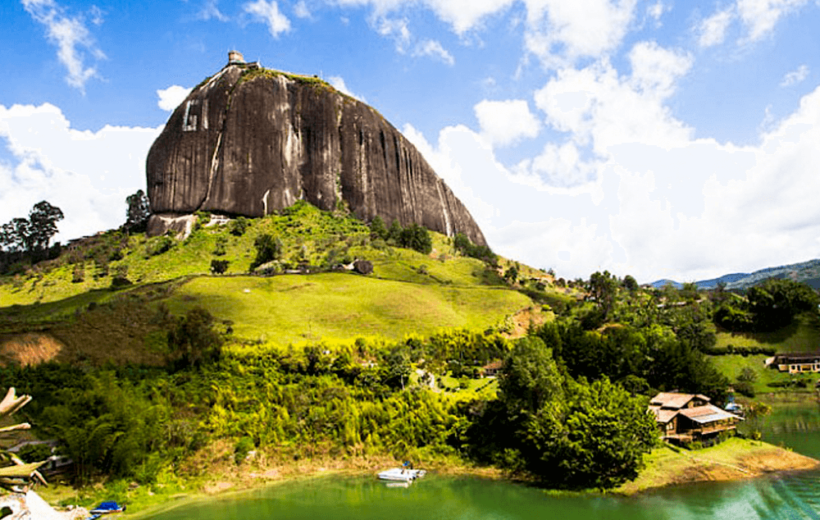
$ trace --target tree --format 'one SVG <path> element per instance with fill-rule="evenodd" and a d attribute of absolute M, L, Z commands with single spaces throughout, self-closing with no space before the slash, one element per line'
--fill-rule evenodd
<path fill-rule="evenodd" d="M 388 231 L 383 220 L 380 216 L 376 215 L 372 220 L 370 224 L 371 237 L 374 239 L 380 238 L 382 239 L 386 239 L 388 235 Z"/>
<path fill-rule="evenodd" d="M 19 217 L 3 225 L 0 229 L 0 248 L 4 249 L 9 252 L 17 252 L 26 253 L 40 260 L 48 250 L 50 240 L 58 231 L 56 223 L 64 218 L 62 211 L 57 207 L 52 205 L 46 201 L 41 201 L 33 206 L 28 219 Z"/>
<path fill-rule="evenodd" d="M 208 311 L 200 307 L 195 307 L 189 311 L 184 318 L 178 320 L 168 333 L 168 343 L 172 352 L 180 361 L 183 366 L 197 366 L 203 363 L 218 360 L 221 355 L 222 337 L 214 328 L 215 320 Z"/>
<path fill-rule="evenodd" d="M 644 400 L 631 397 L 627 391 L 604 378 L 589 384 L 568 382 L 566 400 L 544 407 L 527 424 L 527 439 L 536 450 L 527 458 L 529 470 L 543 480 L 557 487 L 572 488 L 610 488 L 635 478 L 643 463 L 643 456 L 656 445 L 658 437 L 654 418 L 648 413 Z"/>
<path fill-rule="evenodd" d="M 512 419 L 522 416 L 531 416 L 537 413 L 546 403 L 562 397 L 562 386 L 563 380 L 550 350 L 539 337 L 524 337 L 517 342 L 504 361 L 498 381 L 498 389 L 499 399 L 504 403 L 509 415 Z"/>
<path fill-rule="evenodd" d="M 126 217 L 126 221 L 123 227 L 129 232 L 140 232 L 145 231 L 151 213 L 150 206 L 150 202 L 144 191 L 140 189 L 126 198 L 127 208 Z"/>
<path fill-rule="evenodd" d="M 618 283 L 616 278 L 607 271 L 602 272 L 604 273 L 596 272 L 592 274 L 587 288 L 590 294 L 603 314 L 602 318 L 605 321 L 613 306 L 616 295 Z"/>
<path fill-rule="evenodd" d="M 64 218 L 62 211 L 57 207 L 52 205 L 46 201 L 42 201 L 34 205 L 29 215 L 31 245 L 28 251 L 45 251 L 48 247 L 51 238 L 57 233 L 58 229 L 56 223 Z"/>
<path fill-rule="evenodd" d="M 283 247 L 281 240 L 268 234 L 261 234 L 255 239 L 254 244 L 257 252 L 256 257 L 250 266 L 252 270 L 264 264 L 281 258 Z"/>
<path fill-rule="evenodd" d="M 623 280 L 623 285 L 630 293 L 634 293 L 639 287 L 637 282 L 635 278 L 630 275 L 626 275 Z"/>
<path fill-rule="evenodd" d="M 388 228 L 387 236 L 386 240 L 390 241 L 392 240 L 393 244 L 398 244 L 401 238 L 401 233 L 403 228 L 397 219 L 393 219 L 389 229 Z"/>
<path fill-rule="evenodd" d="M 402 230 L 399 234 L 399 246 L 409 248 L 424 254 L 429 254 L 432 250 L 432 240 L 428 230 L 420 225 L 414 223 Z"/>
<path fill-rule="evenodd" d="M 777 329 L 788 325 L 797 314 L 816 309 L 818 301 L 818 296 L 810 287 L 805 284 L 786 279 L 768 279 L 761 284 L 750 289 L 747 294 L 750 309 L 754 314 L 755 328 L 760 331 L 768 331 Z"/>

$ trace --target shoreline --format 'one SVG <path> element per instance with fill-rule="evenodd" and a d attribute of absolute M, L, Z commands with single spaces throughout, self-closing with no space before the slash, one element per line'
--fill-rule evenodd
<path fill-rule="evenodd" d="M 736 438 L 732 438 L 717 446 L 694 451 L 671 447 L 667 445 L 656 449 L 646 457 L 646 465 L 637 478 L 612 490 L 612 493 L 630 496 L 671 486 L 705 482 L 742 481 L 777 473 L 781 473 L 812 470 L 820 467 L 820 461 L 765 442 Z"/>
<path fill-rule="evenodd" d="M 340 459 L 325 457 L 295 461 L 265 461 L 263 456 L 253 465 L 247 463 L 227 468 L 216 468 L 206 476 L 180 480 L 182 493 L 153 493 L 144 486 L 127 489 L 126 496 L 112 497 L 129 504 L 129 509 L 120 517 L 137 519 L 146 518 L 183 506 L 220 497 L 224 498 L 284 484 L 333 476 L 356 477 L 374 476 L 379 470 L 402 464 L 391 457 L 381 456 Z M 820 461 L 768 443 L 734 438 L 714 447 L 690 452 L 665 446 L 657 448 L 646 457 L 646 465 L 635 480 L 603 493 L 615 496 L 629 497 L 671 486 L 684 485 L 702 482 L 740 481 L 777 473 L 818 469 Z M 522 483 L 498 468 L 471 466 L 455 459 L 434 459 L 417 464 L 435 475 L 456 477 L 465 476 Z M 559 491 L 544 489 L 549 493 L 568 494 L 601 493 L 597 490 Z M 46 491 L 44 498 L 50 502 L 56 502 L 60 498 Z"/>

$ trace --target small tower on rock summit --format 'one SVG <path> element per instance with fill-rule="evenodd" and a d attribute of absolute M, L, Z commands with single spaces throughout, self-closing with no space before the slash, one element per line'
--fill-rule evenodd
<path fill-rule="evenodd" d="M 232 50 L 228 52 L 229 64 L 244 64 L 245 62 L 244 57 L 241 52 L 236 50 Z"/>

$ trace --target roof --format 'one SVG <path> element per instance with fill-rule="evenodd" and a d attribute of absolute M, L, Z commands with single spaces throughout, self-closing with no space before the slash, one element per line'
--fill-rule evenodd
<path fill-rule="evenodd" d="M 738 420 L 742 420 L 742 418 L 710 404 L 706 405 L 682 410 L 679 413 L 700 424 L 704 424 L 733 418 Z"/>
<path fill-rule="evenodd" d="M 497 370 L 501 369 L 503 365 L 503 361 L 501 360 L 493 360 L 493 361 L 484 366 L 483 369 Z"/>
<path fill-rule="evenodd" d="M 787 353 L 785 354 L 779 354 L 774 357 L 775 362 L 783 363 L 785 361 L 786 363 L 793 362 L 814 362 L 820 359 L 820 353 Z"/>
<path fill-rule="evenodd" d="M 707 402 L 711 401 L 709 397 L 699 394 L 687 394 L 672 392 L 661 392 L 651 399 L 650 404 L 653 405 L 668 409 L 681 409 L 694 398 L 698 398 Z"/>
<path fill-rule="evenodd" d="M 650 406 L 649 409 L 655 416 L 657 423 L 665 424 L 672 420 L 679 412 L 678 410 L 670 410 L 662 409 L 658 406 Z"/>

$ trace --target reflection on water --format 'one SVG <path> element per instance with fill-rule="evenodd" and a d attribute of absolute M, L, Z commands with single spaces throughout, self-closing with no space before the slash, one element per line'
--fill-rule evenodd
<path fill-rule="evenodd" d="M 703 483 L 664 489 L 629 498 L 605 496 L 553 496 L 534 488 L 502 482 L 468 478 L 440 478 L 430 475 L 406 488 L 388 487 L 374 478 L 330 478 L 284 484 L 238 497 L 220 499 L 188 506 L 156 516 L 151 520 L 259 520 L 278 519 L 301 520 L 347 519 L 364 520 L 519 520 L 556 518 L 560 520 L 687 520 L 691 519 L 774 520 L 820 519 L 820 470 L 731 483 Z M 812 403 L 777 405 L 773 414 L 762 426 L 766 440 L 793 448 L 797 452 L 820 458 L 820 407 Z"/>

